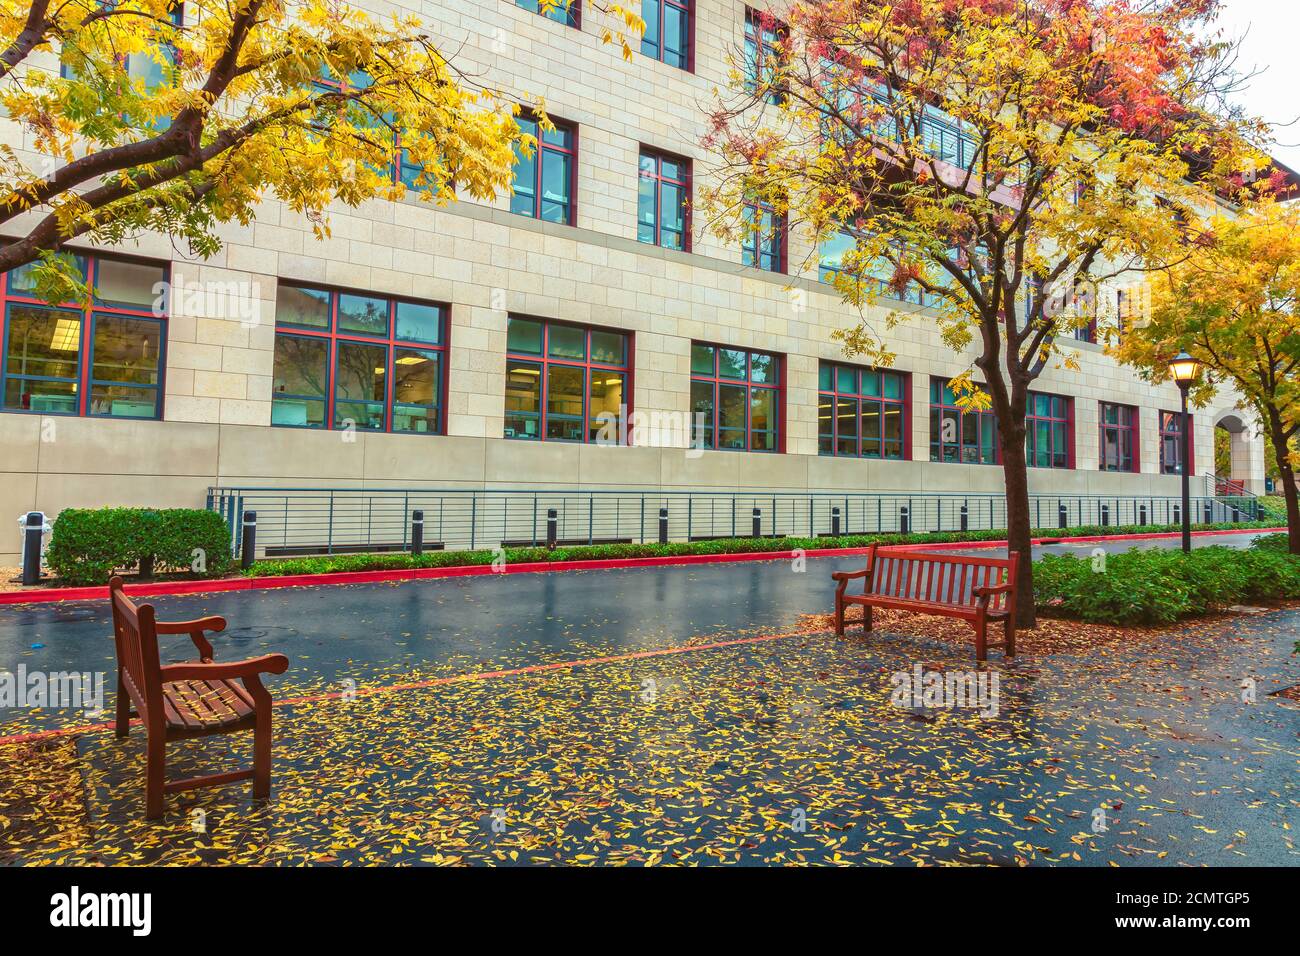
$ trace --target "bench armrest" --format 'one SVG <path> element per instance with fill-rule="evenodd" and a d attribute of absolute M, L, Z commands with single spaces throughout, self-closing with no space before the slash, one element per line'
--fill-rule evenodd
<path fill-rule="evenodd" d="M 993 586 L 980 586 L 972 589 L 972 593 L 977 597 L 989 597 L 996 594 L 1012 592 L 1015 588 L 1014 582 Z"/>
<path fill-rule="evenodd" d="M 189 634 L 200 656 L 200 660 L 205 663 L 213 661 L 213 649 L 210 643 L 203 635 L 204 631 L 219 632 L 225 630 L 227 621 L 219 616 L 211 616 L 191 621 L 177 622 L 155 621 L 155 633 L 159 635 Z"/>
<path fill-rule="evenodd" d="M 288 658 L 282 654 L 271 654 L 236 662 L 218 663 L 185 663 L 160 667 L 160 678 L 162 682 L 186 680 L 213 680 L 254 678 L 263 673 L 282 674 L 288 669 Z"/>
<path fill-rule="evenodd" d="M 832 579 L 839 582 L 846 582 L 854 579 L 866 577 L 870 570 L 865 568 L 860 571 L 850 572 L 840 571 L 832 572 Z"/>

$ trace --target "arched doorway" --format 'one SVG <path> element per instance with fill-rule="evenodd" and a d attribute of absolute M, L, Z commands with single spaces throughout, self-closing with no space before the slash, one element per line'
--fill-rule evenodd
<path fill-rule="evenodd" d="M 1242 490 L 1261 495 L 1265 493 L 1264 442 L 1251 424 L 1252 420 L 1248 414 L 1238 409 L 1230 409 L 1219 413 L 1215 420 L 1215 473 L 1223 490 L 1229 492 Z"/>

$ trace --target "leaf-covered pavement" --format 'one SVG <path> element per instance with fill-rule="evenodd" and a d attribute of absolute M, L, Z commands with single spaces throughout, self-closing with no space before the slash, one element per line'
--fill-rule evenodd
<path fill-rule="evenodd" d="M 171 797 L 163 822 L 143 821 L 143 731 L 123 743 L 104 731 L 0 747 L 0 814 L 6 860 L 23 863 L 472 864 L 878 864 L 1297 865 L 1296 822 L 1300 808 L 1300 709 L 1271 692 L 1300 680 L 1292 650 L 1300 612 L 1286 611 L 1143 635 L 1090 650 L 1066 643 L 991 668 L 1000 677 L 1000 712 L 989 718 L 973 710 L 916 710 L 891 704 L 891 674 L 913 668 L 970 670 L 970 638 L 940 627 L 926 637 L 881 634 L 838 640 L 824 631 L 665 656 L 630 659 L 376 693 L 371 690 L 465 673 L 464 661 L 400 670 L 369 669 L 357 700 L 326 698 L 277 708 L 275 790 L 271 803 L 256 805 L 243 785 Z M 169 745 L 169 773 L 206 772 L 246 760 L 251 740 L 245 735 Z M 338 690 L 337 685 L 280 685 L 277 696 Z M 1255 704 L 1240 700 L 1246 676 L 1257 682 Z"/>

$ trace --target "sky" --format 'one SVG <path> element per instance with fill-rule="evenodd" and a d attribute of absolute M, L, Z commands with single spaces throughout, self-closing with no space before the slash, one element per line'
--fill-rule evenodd
<path fill-rule="evenodd" d="M 1242 38 L 1239 67 L 1244 73 L 1253 69 L 1263 71 L 1250 82 L 1240 99 L 1247 111 L 1274 124 L 1277 143 L 1272 151 L 1274 156 L 1294 169 L 1300 170 L 1300 52 L 1295 41 L 1300 27 L 1300 2 L 1296 0 L 1224 0 L 1224 10 L 1219 22 L 1229 37 Z"/>

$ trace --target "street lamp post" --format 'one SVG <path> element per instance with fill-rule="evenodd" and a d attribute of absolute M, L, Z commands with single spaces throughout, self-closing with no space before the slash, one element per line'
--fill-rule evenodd
<path fill-rule="evenodd" d="M 1200 377 L 1202 365 L 1184 350 L 1183 351 L 1170 362 L 1170 372 L 1181 392 L 1180 468 L 1182 483 L 1182 548 L 1184 552 L 1191 552 L 1190 475 L 1189 446 L 1190 436 L 1190 418 L 1188 408 L 1188 393 L 1191 386 Z"/>

